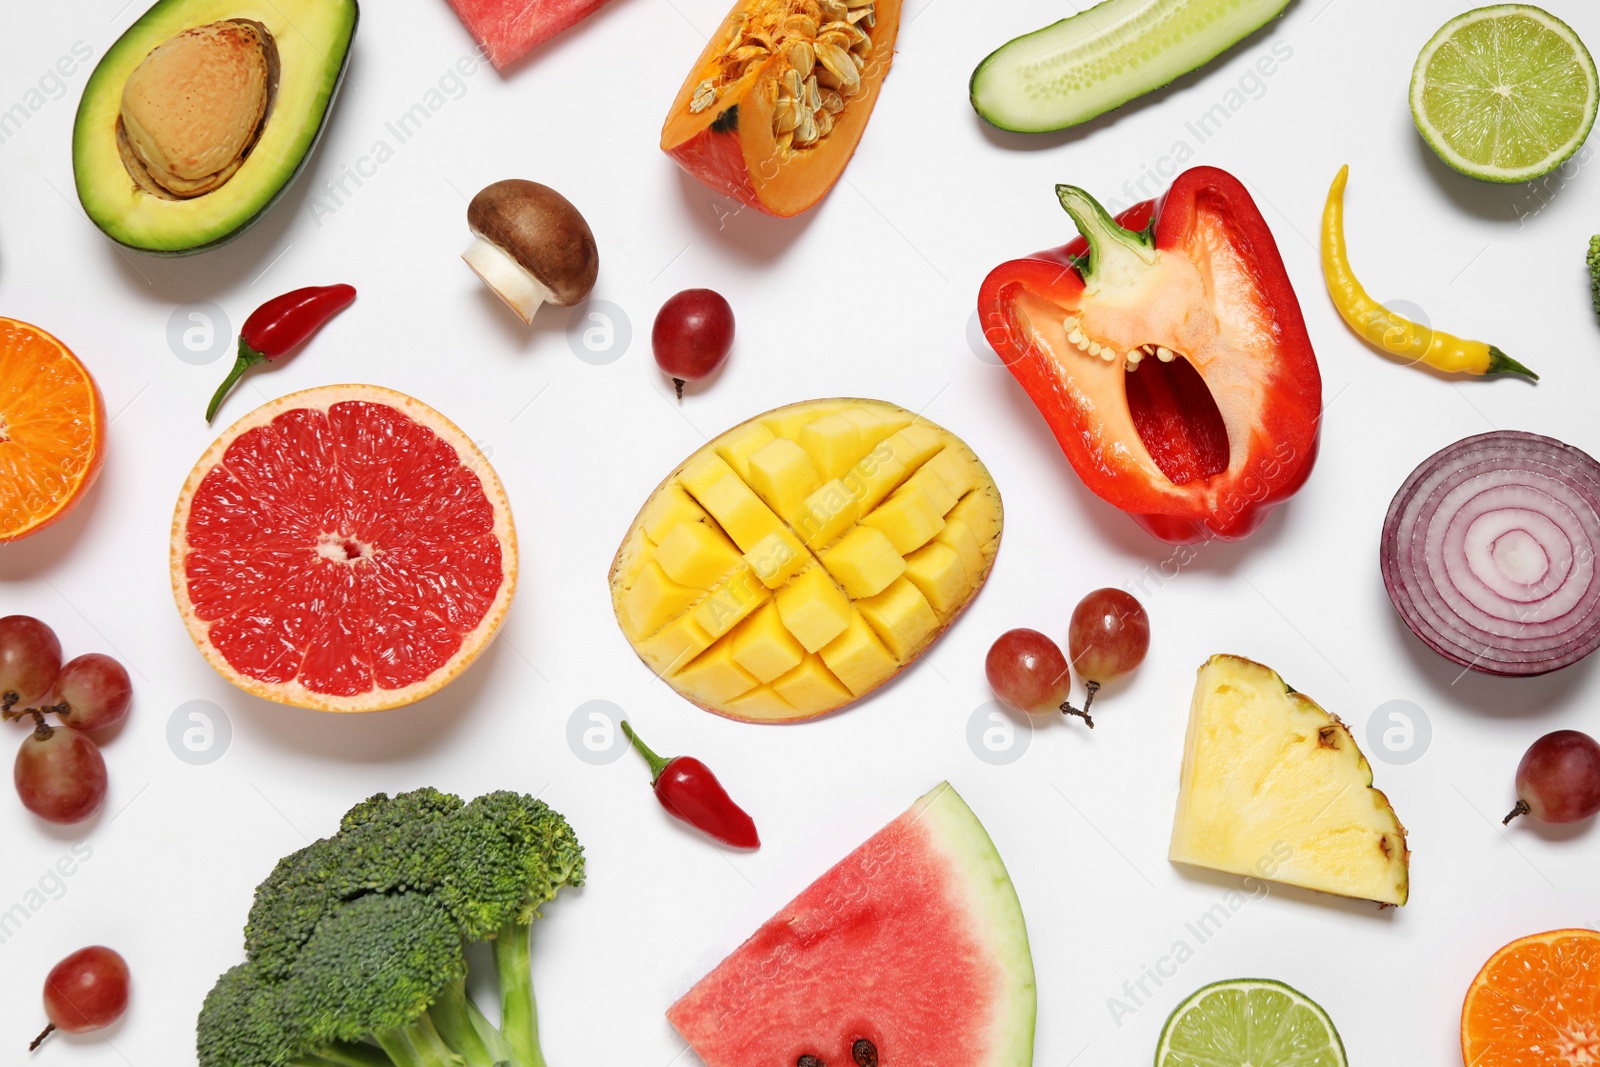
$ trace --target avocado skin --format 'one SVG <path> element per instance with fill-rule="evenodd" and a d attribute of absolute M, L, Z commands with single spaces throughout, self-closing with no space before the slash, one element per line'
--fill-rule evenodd
<path fill-rule="evenodd" d="M 232 17 L 247 18 L 253 14 L 255 5 L 243 1 L 232 15 L 219 12 L 216 0 L 158 0 L 109 48 L 88 80 L 75 118 L 74 141 L 75 186 L 82 208 L 99 229 L 118 246 L 158 258 L 173 259 L 205 252 L 229 243 L 254 227 L 296 181 L 320 143 L 348 69 L 360 20 L 359 0 L 325 0 L 331 6 L 344 6 L 350 10 L 349 29 L 335 70 L 329 76 L 323 63 L 323 75 L 332 81 L 326 102 L 315 119 L 315 127 L 291 169 L 276 171 L 270 189 L 263 178 L 239 184 L 237 175 L 219 190 L 183 203 L 199 204 L 203 201 L 248 199 L 258 194 L 263 197 L 253 211 L 224 233 L 192 245 L 172 248 L 144 245 L 118 231 L 117 220 L 98 217 L 86 189 L 97 177 L 81 174 L 78 146 L 84 124 L 104 93 L 115 92 L 119 102 L 123 83 L 100 85 L 101 68 L 119 58 L 127 49 L 137 49 L 140 59 L 172 34 L 150 35 L 148 27 L 161 25 L 167 13 L 192 6 L 203 11 L 178 30 Z M 261 134 L 264 139 L 273 123 L 287 120 L 274 101 Z M 287 63 L 280 75 L 279 98 L 282 94 L 281 79 L 292 76 Z M 127 181 L 126 175 L 114 174 L 105 177 L 112 181 Z M 280 50 L 285 46 L 280 36 Z M 114 166 L 121 168 L 120 158 Z"/>

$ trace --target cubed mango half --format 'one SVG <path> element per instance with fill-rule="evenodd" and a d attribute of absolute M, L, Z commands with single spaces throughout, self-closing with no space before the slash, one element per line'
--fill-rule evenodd
<path fill-rule="evenodd" d="M 624 634 L 647 665 L 684 697 L 716 713 L 748 721 L 785 721 L 823 714 L 863 698 L 911 664 L 970 602 L 986 578 L 998 545 L 1002 519 L 999 495 L 980 461 L 951 433 L 897 406 L 869 400 L 828 400 L 789 405 L 740 425 L 697 451 L 667 478 L 626 533 L 611 573 L 613 605 Z"/>

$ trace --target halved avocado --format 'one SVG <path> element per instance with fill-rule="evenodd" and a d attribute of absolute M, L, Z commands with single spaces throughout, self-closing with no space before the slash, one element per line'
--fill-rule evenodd
<path fill-rule="evenodd" d="M 324 126 L 346 69 L 359 14 L 357 0 L 159 0 L 112 45 L 88 80 L 75 118 L 73 160 L 77 191 L 86 213 L 108 236 L 124 246 L 154 254 L 181 255 L 206 250 L 239 235 L 272 206 L 309 159 Z M 129 148 L 136 139 L 149 144 L 151 137 L 129 138 L 124 119 L 124 89 L 153 51 L 183 35 L 221 26 L 224 31 L 247 27 L 210 55 L 227 56 L 228 47 L 259 47 L 265 59 L 267 94 L 264 115 L 247 135 L 229 131 L 243 147 L 242 164 L 214 188 L 195 196 L 166 190 L 141 163 L 142 148 Z M 210 92 L 226 79 L 207 78 L 204 70 L 191 72 Z M 192 136 L 193 124 L 187 114 L 172 124 Z M 152 70 L 174 67 L 174 63 L 147 68 L 141 79 L 150 82 Z"/>

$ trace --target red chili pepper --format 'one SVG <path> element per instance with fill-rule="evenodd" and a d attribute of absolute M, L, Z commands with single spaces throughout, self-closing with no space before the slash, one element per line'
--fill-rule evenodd
<path fill-rule="evenodd" d="M 287 354 L 307 340 L 335 315 L 354 301 L 357 291 L 350 285 L 339 285 L 300 288 L 267 301 L 247 318 L 240 333 L 238 356 L 227 377 L 215 393 L 207 409 L 206 420 L 211 421 L 225 396 L 247 369 L 262 362 L 275 360 Z"/>
<path fill-rule="evenodd" d="M 648 762 L 653 776 L 652 786 L 659 802 L 669 813 L 722 843 L 741 849 L 757 849 L 761 843 L 752 818 L 732 800 L 716 777 L 704 763 L 692 757 L 662 758 L 645 745 L 625 720 L 621 729 Z"/>
<path fill-rule="evenodd" d="M 1180 174 L 1164 198 L 1135 205 L 1114 219 L 1083 190 L 1060 185 L 1057 195 L 1083 235 L 1066 246 L 1001 265 L 986 278 L 978 303 L 987 338 L 1044 416 L 1072 465 L 1087 487 L 1164 541 L 1176 544 L 1245 537 L 1306 481 L 1317 453 L 1322 381 L 1302 313 L 1271 232 L 1245 187 L 1225 171 L 1202 166 Z"/>

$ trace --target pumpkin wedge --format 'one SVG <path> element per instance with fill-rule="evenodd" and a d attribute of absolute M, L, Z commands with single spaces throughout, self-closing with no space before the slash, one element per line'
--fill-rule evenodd
<path fill-rule="evenodd" d="M 739 0 L 696 64 L 672 106 L 662 133 L 662 148 L 685 169 L 714 188 L 768 214 L 789 218 L 815 205 L 837 181 L 857 147 L 892 61 L 902 0 Z"/>

